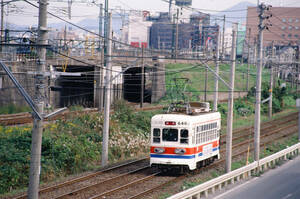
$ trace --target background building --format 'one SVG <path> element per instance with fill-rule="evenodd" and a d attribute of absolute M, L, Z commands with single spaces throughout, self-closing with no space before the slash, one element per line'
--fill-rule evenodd
<path fill-rule="evenodd" d="M 216 28 L 215 26 L 210 26 L 210 15 L 198 12 L 191 15 L 189 23 L 185 23 L 179 19 L 178 30 L 178 49 L 196 49 L 203 44 L 203 27 L 206 27 L 206 31 L 208 32 L 207 36 L 211 36 L 210 38 L 214 37 Z M 150 17 L 149 20 L 153 21 L 153 23 L 149 30 L 149 44 L 151 48 L 160 49 L 170 49 L 174 48 L 175 44 L 176 30 L 176 24 L 172 23 L 168 13 L 160 13 L 159 17 Z"/>
<path fill-rule="evenodd" d="M 269 12 L 272 14 L 267 23 L 273 26 L 268 25 L 269 30 L 264 31 L 264 46 L 270 46 L 272 41 L 276 41 L 275 45 L 287 46 L 288 45 L 297 45 L 300 40 L 300 7 L 271 7 Z M 248 7 L 247 16 L 247 25 L 246 31 L 247 29 L 246 35 L 248 35 L 249 28 L 251 28 L 251 36 L 250 43 L 253 44 L 254 39 L 258 34 L 258 28 L 259 20 L 257 11 L 257 7 Z"/>
<path fill-rule="evenodd" d="M 132 12 L 128 17 L 128 24 L 127 26 L 123 26 L 122 33 L 122 41 L 136 47 L 142 47 L 142 45 L 147 48 L 148 44 L 148 30 L 152 23 L 151 21 L 146 21 L 147 15 L 148 17 L 148 12 L 139 12 L 135 11 L 137 12 Z"/>

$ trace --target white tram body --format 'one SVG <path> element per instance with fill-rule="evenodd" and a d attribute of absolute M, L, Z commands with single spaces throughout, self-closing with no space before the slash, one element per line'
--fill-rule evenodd
<path fill-rule="evenodd" d="M 187 167 L 191 170 L 197 169 L 197 166 L 206 165 L 207 163 L 220 158 L 220 145 L 219 138 L 220 140 L 221 117 L 219 112 L 204 112 L 194 115 L 190 115 L 181 113 L 161 114 L 153 116 L 151 120 L 151 136 L 150 159 L 150 165 L 161 168 L 182 167 Z"/>

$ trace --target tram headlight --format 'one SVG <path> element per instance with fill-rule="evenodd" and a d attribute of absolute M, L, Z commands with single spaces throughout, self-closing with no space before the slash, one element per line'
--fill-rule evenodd
<path fill-rule="evenodd" d="M 163 148 L 154 148 L 154 152 L 156 153 L 160 153 L 158 154 L 165 152 L 165 149 Z"/>
<path fill-rule="evenodd" d="M 182 149 L 178 148 L 174 150 L 175 154 L 182 154 L 186 153 L 186 149 Z"/>

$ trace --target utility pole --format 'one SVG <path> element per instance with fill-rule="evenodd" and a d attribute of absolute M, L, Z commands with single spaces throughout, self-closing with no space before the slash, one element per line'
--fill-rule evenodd
<path fill-rule="evenodd" d="M 270 71 L 270 87 L 269 92 L 270 94 L 269 105 L 268 109 L 269 107 L 268 115 L 270 120 L 272 117 L 272 97 L 273 93 L 272 95 L 273 91 L 273 67 L 274 51 L 274 41 L 272 41 L 272 54 L 271 58 Z"/>
<path fill-rule="evenodd" d="M 223 21 L 223 28 L 222 43 L 222 57 L 224 60 L 225 56 L 225 48 L 224 44 L 225 36 L 225 17 L 226 17 L 224 14 Z"/>
<path fill-rule="evenodd" d="M 104 10 L 105 8 L 104 23 L 104 37 L 107 38 L 107 37 L 106 33 L 107 34 L 108 18 L 108 0 L 105 0 L 105 6 Z M 105 54 L 107 53 L 107 49 L 106 48 L 107 44 L 106 43 L 106 38 L 104 41 L 104 50 Z"/>
<path fill-rule="evenodd" d="M 206 66 L 205 71 L 205 81 L 204 96 L 204 100 L 206 103 L 207 99 L 207 94 L 208 80 L 208 69 Z"/>
<path fill-rule="evenodd" d="M 296 106 L 298 109 L 298 142 L 300 142 L 300 98 L 299 98 L 297 99 L 296 100 Z"/>
<path fill-rule="evenodd" d="M 43 119 L 39 119 L 35 118 L 32 133 L 31 153 L 30 168 L 29 176 L 28 199 L 38 199 L 39 181 L 40 177 L 41 165 L 41 149 L 42 141 L 43 123 Z M 37 74 L 35 77 L 35 92 L 36 108 L 39 114 L 43 116 L 44 100 L 44 78 L 45 80 L 44 74 L 46 66 L 46 50 L 45 46 L 38 48 L 38 57 L 37 66 L 36 70 Z M 47 41 L 47 4 L 48 4 L 47 0 L 39 0 L 39 7 L 38 30 L 38 45 L 45 45 Z"/>
<path fill-rule="evenodd" d="M 219 52 L 220 48 L 219 50 L 220 36 L 220 27 L 218 27 L 217 37 L 216 46 L 217 44 L 216 48 L 216 52 L 215 67 L 215 71 L 218 76 L 219 74 L 219 56 L 220 58 L 219 54 L 220 54 Z M 218 101 L 218 87 L 219 81 L 218 83 L 218 78 L 219 77 L 215 76 L 215 90 L 214 99 L 213 110 L 216 111 L 217 111 Z"/>
<path fill-rule="evenodd" d="M 173 14 L 172 16 L 173 3 L 172 5 L 173 0 L 169 0 L 169 17 L 171 22 L 172 20 Z"/>
<path fill-rule="evenodd" d="M 248 93 L 249 90 L 249 81 L 250 65 L 250 46 L 251 32 L 251 28 L 249 28 L 248 37 L 248 52 L 247 61 L 248 59 L 247 64 L 247 82 L 246 89 Z"/>
<path fill-rule="evenodd" d="M 254 40 L 254 46 L 253 59 L 253 63 L 256 68 L 257 66 L 257 37 L 255 37 Z"/>
<path fill-rule="evenodd" d="M 264 20 L 265 19 L 269 17 L 264 16 L 264 11 L 270 8 L 263 3 L 259 5 L 259 64 L 257 67 L 257 71 L 256 92 L 256 97 L 255 114 L 254 135 L 254 159 L 255 161 L 259 161 L 260 147 L 260 126 L 261 120 L 260 116 L 261 106 L 261 80 L 262 76 L 263 58 L 263 30 L 267 27 L 263 24 Z"/>
<path fill-rule="evenodd" d="M 176 38 L 175 33 L 176 35 L 176 30 L 175 17 L 173 17 L 173 21 L 171 21 L 172 25 L 172 58 L 175 58 L 175 48 Z M 160 48 L 160 38 L 158 35 L 159 45 L 159 50 Z"/>
<path fill-rule="evenodd" d="M 101 38 L 103 31 L 103 27 L 102 29 L 103 23 L 103 5 L 104 4 L 100 3 L 99 10 L 99 51 L 101 48 L 101 42 L 102 36 Z"/>
<path fill-rule="evenodd" d="M 5 1 L 1 0 L 1 36 L 0 41 L 2 45 L 3 40 L 4 40 L 3 36 L 4 26 L 4 2 Z M 0 51 L 2 51 L 2 46 L 0 46 Z"/>
<path fill-rule="evenodd" d="M 236 55 L 236 40 L 237 34 L 236 30 L 237 28 L 237 24 L 235 24 L 234 23 L 232 35 L 233 33 L 232 40 L 231 58 L 232 64 L 231 62 L 230 81 L 229 95 L 228 102 L 228 107 L 227 124 L 226 143 L 226 162 L 225 169 L 227 173 L 231 171 L 232 151 L 232 132 L 233 112 L 233 103 L 234 81 L 235 75 Z"/>
<path fill-rule="evenodd" d="M 102 166 L 106 166 L 108 163 L 108 152 L 109 132 L 109 124 L 110 116 L 111 86 L 111 71 L 112 73 L 111 66 L 111 56 L 112 48 L 111 50 L 112 38 L 112 29 L 111 24 L 112 16 L 110 12 L 108 15 L 106 39 L 107 49 L 106 58 L 105 56 L 106 62 L 106 78 L 105 82 L 106 84 L 105 88 L 106 92 L 105 99 L 104 115 L 103 134 L 102 154 L 102 158 L 101 160 Z"/>
<path fill-rule="evenodd" d="M 67 45 L 67 28 L 65 24 L 64 35 L 64 50 L 67 51 L 67 47 L 66 49 Z"/>
<path fill-rule="evenodd" d="M 144 100 L 144 77 L 145 73 L 144 68 L 144 46 L 142 46 L 142 57 L 141 72 L 141 91 L 140 104 L 140 108 L 144 107 L 143 106 Z"/>
<path fill-rule="evenodd" d="M 177 59 L 178 47 L 178 27 L 179 13 L 179 9 L 177 9 L 176 20 L 176 32 L 175 47 L 175 59 Z"/>
<path fill-rule="evenodd" d="M 300 63 L 299 65 L 300 55 L 300 46 L 299 44 L 297 50 L 296 54 L 296 58 L 297 62 L 296 67 L 297 65 L 297 72 L 296 87 L 296 93 L 298 93 L 298 89 L 299 85 L 298 86 L 299 82 L 299 69 Z"/>
<path fill-rule="evenodd" d="M 103 60 L 105 59 L 104 52 L 104 48 L 101 48 L 101 61 L 100 65 L 99 84 L 100 89 L 99 98 L 99 106 L 98 108 L 101 113 L 103 110 L 104 88 L 103 84 L 104 64 L 105 61 Z"/>

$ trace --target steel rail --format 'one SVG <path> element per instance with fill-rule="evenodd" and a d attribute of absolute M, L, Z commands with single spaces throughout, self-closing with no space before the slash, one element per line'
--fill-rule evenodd
<path fill-rule="evenodd" d="M 70 185 L 87 180 L 88 180 L 94 177 L 102 174 L 108 172 L 119 169 L 123 167 L 129 166 L 146 160 L 150 158 L 142 158 L 142 159 L 131 161 L 127 163 L 122 164 L 103 170 L 80 177 L 73 179 L 67 181 L 53 186 L 47 187 L 40 189 L 39 194 L 50 192 L 67 186 Z M 14 199 L 25 199 L 27 196 L 27 194 L 23 194 L 23 195 L 17 197 Z"/>
<path fill-rule="evenodd" d="M 134 163 L 137 162 L 149 159 L 149 157 L 134 161 L 120 165 L 105 170 L 90 174 L 86 176 L 81 177 L 74 179 L 68 181 L 57 185 L 51 186 L 53 187 L 48 187 L 41 189 L 39 193 L 44 193 L 56 190 L 56 189 L 76 183 L 81 182 L 85 180 L 87 180 L 103 173 L 107 171 L 110 171 L 114 169 L 118 169 L 122 167 L 122 166 L 126 166 Z M 272 130 L 273 133 L 268 132 L 267 135 L 262 135 L 262 137 L 267 137 L 267 136 L 275 134 L 275 133 L 285 129 L 288 128 L 290 128 L 296 125 L 297 124 L 291 124 L 293 125 L 289 125 L 286 127 L 281 127 L 278 129 Z M 271 122 L 277 122 L 277 120 L 279 120 L 283 122 L 284 123 L 286 123 L 286 121 L 282 121 L 283 118 L 288 118 L 294 116 L 294 113 L 291 114 L 282 118 L 263 123 L 263 125 L 267 124 L 271 124 Z M 235 148 L 236 148 L 245 144 L 249 143 L 249 139 L 245 141 L 237 144 L 232 147 Z M 27 195 L 25 194 L 23 195 L 15 198 L 18 198 L 16 199 L 26 198 Z M 243 136 L 239 136 L 239 138 L 241 137 L 245 137 L 245 135 L 241 135 Z M 240 131 L 244 130 L 245 129 L 240 129 Z M 70 194 L 71 192 L 67 193 Z"/>
<path fill-rule="evenodd" d="M 69 192 L 61 195 L 57 197 L 54 198 L 57 199 L 61 199 L 70 195 L 73 195 L 78 194 L 85 191 L 89 189 L 91 189 L 101 184 L 113 181 L 114 180 L 121 179 L 119 178 L 125 177 L 131 174 L 137 173 L 137 172 L 145 170 L 150 168 L 150 166 L 146 166 L 141 168 L 122 174 L 118 175 L 119 176 L 112 177 L 112 178 L 101 181 L 94 184 L 85 186 L 75 190 Z"/>
<path fill-rule="evenodd" d="M 158 190 L 166 187 L 164 186 L 173 182 L 179 181 L 184 179 L 188 175 L 184 175 L 163 183 L 152 188 L 148 189 L 143 192 L 142 192 L 130 197 L 127 198 L 131 199 L 135 199 L 142 198 L 146 195 L 150 193 Z M 200 169 L 197 169 L 197 174 L 198 174 L 204 170 L 207 171 L 214 168 L 218 165 L 220 165 L 225 162 L 225 159 L 223 158 L 217 161 L 213 164 L 208 165 Z M 238 153 L 233 154 L 233 158 L 236 158 L 248 152 L 248 149 L 244 149 L 246 150 L 239 151 Z M 283 138 L 281 137 L 285 137 L 289 135 L 295 134 L 295 131 L 292 131 L 292 132 L 278 136 L 275 140 L 279 140 Z M 260 147 L 262 147 L 266 144 L 272 143 L 274 142 L 273 138 L 272 140 L 260 143 Z M 253 145 L 250 149 L 250 151 L 253 151 L 254 149 Z M 280 131 L 284 129 L 282 129 L 277 130 Z M 288 126 L 289 127 L 284 127 L 286 128 L 290 127 Z M 295 126 L 297 125 L 292 125 Z M 271 135 L 273 135 L 272 133 Z"/>
<path fill-rule="evenodd" d="M 161 172 L 157 172 L 155 173 L 140 179 L 136 180 L 132 182 L 119 187 L 112 190 L 110 190 L 106 192 L 99 194 L 89 198 L 89 199 L 93 199 L 102 198 L 107 195 L 109 195 L 115 192 L 128 187 L 143 182 L 147 180 L 149 180 L 160 174 L 161 174 Z"/>

